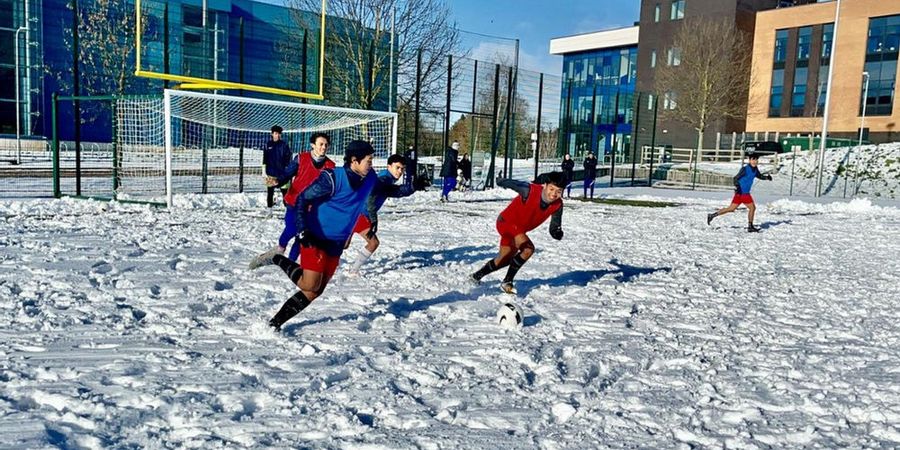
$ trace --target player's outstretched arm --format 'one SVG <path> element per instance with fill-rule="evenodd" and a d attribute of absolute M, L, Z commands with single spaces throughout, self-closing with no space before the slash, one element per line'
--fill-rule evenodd
<path fill-rule="evenodd" d="M 530 183 L 523 181 L 514 180 L 506 178 L 497 181 L 498 186 L 509 189 L 513 190 L 519 194 L 525 201 L 530 191 Z"/>

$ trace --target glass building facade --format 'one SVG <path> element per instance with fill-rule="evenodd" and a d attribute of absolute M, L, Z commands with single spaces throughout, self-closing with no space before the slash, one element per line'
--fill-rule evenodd
<path fill-rule="evenodd" d="M 866 108 L 866 115 L 875 116 L 890 116 L 893 112 L 893 105 L 896 92 L 896 85 L 898 58 L 900 54 L 900 15 L 872 18 L 869 22 L 868 38 L 866 51 L 865 70 L 869 75 L 869 83 L 868 92 L 863 91 Z"/>
<path fill-rule="evenodd" d="M 624 161 L 630 154 L 635 103 L 635 90 L 637 74 L 637 46 L 623 47 L 568 54 L 564 54 L 563 71 L 560 147 L 563 153 L 569 153 L 575 158 L 581 158 L 589 151 L 593 152 L 601 162 L 609 162 L 614 148 L 617 161 Z"/>

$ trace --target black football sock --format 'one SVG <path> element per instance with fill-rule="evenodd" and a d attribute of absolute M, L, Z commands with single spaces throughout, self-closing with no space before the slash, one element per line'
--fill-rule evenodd
<path fill-rule="evenodd" d="M 273 263 L 279 266 L 294 283 L 297 284 L 301 278 L 303 273 L 301 266 L 284 255 L 278 254 L 273 257 Z"/>
<path fill-rule="evenodd" d="M 486 263 L 485 263 L 483 267 L 473 274 L 474 278 L 479 280 L 485 276 L 502 268 L 502 266 L 497 266 L 492 258 Z"/>
<path fill-rule="evenodd" d="M 503 281 L 506 282 L 512 282 L 520 268 L 525 264 L 527 260 L 520 255 L 516 255 L 513 259 L 508 268 L 507 273 Z"/>
<path fill-rule="evenodd" d="M 279 330 L 283 324 L 303 310 L 311 303 L 301 291 L 297 291 L 294 295 L 287 299 L 281 308 L 269 322 L 269 325 Z"/>

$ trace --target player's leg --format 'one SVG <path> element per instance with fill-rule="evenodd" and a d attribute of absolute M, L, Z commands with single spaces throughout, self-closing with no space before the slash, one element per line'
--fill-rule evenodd
<path fill-rule="evenodd" d="M 594 196 L 595 180 L 595 179 L 592 179 L 590 183 L 590 197 L 592 200 Z"/>
<path fill-rule="evenodd" d="M 748 208 L 748 232 L 758 232 L 760 229 L 754 226 L 754 219 L 755 215 L 756 207 L 755 203 L 751 199 L 749 203 L 746 204 Z"/>
<path fill-rule="evenodd" d="M 500 244 L 498 256 L 488 261 L 477 271 L 471 275 L 472 279 L 476 281 L 480 281 L 485 276 L 496 271 L 508 266 L 515 255 L 517 250 L 510 241 L 508 244 L 504 242 Z"/>
<path fill-rule="evenodd" d="M 280 329 L 283 324 L 309 306 L 321 293 L 324 287 L 328 265 L 328 258 L 322 250 L 315 247 L 303 247 L 302 252 L 306 255 L 300 259 L 304 262 L 305 268 L 283 256 L 279 255 L 275 259 L 299 290 L 284 302 L 281 308 L 269 322 L 269 325 L 276 329 Z"/>
<path fill-rule="evenodd" d="M 380 245 L 380 241 L 377 236 L 367 237 L 369 230 L 369 227 L 359 233 L 364 237 L 366 242 L 365 246 L 359 250 L 359 254 L 348 273 L 357 274 L 360 269 L 374 253 Z"/>
<path fill-rule="evenodd" d="M 508 293 L 516 293 L 512 283 L 518 272 L 533 254 L 535 249 L 533 244 L 529 237 L 525 234 L 520 234 L 515 237 L 515 244 L 518 251 L 516 255 L 511 260 L 505 277 L 501 286 L 504 291 Z"/>
<path fill-rule="evenodd" d="M 267 207 L 271 209 L 274 205 L 274 195 L 275 187 L 271 186 L 267 186 L 267 193 L 266 197 Z"/>
<path fill-rule="evenodd" d="M 732 203 L 728 207 L 720 209 L 714 212 L 707 215 L 707 223 L 710 224 L 713 219 L 719 216 L 730 213 L 735 211 L 740 204 L 732 199 Z"/>
<path fill-rule="evenodd" d="M 277 245 L 263 253 L 256 256 L 249 264 L 249 269 L 254 269 L 274 263 L 273 257 L 276 255 L 281 255 L 292 238 L 296 235 L 295 215 L 295 209 L 288 206 L 285 212 L 284 228 L 281 234 Z M 290 258 L 295 261 L 299 253 L 299 248 L 296 242 L 290 253 Z"/>

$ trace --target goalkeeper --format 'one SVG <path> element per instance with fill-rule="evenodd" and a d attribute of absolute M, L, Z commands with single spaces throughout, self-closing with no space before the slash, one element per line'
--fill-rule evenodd
<path fill-rule="evenodd" d="M 276 180 L 285 178 L 285 171 L 290 163 L 292 156 L 292 151 L 285 141 L 282 140 L 282 127 L 276 125 L 271 128 L 271 139 L 266 144 L 263 154 L 263 170 L 266 176 L 267 194 L 267 207 L 271 209 L 274 205 L 274 193 L 276 188 L 280 190 L 283 200 L 288 190 L 287 184 L 278 185 Z"/>

